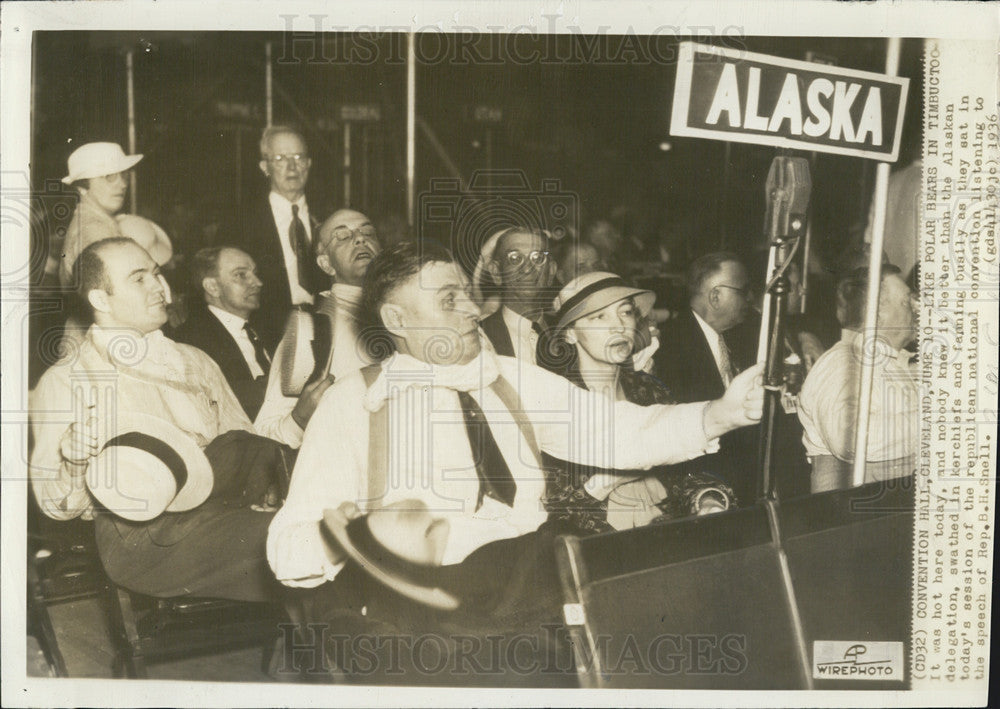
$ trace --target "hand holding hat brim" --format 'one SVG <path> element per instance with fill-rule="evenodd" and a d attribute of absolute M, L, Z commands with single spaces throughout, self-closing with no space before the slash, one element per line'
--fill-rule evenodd
<path fill-rule="evenodd" d="M 344 509 L 326 509 L 324 513 L 321 530 L 325 543 L 331 546 L 336 555 L 345 554 L 375 579 L 392 590 L 410 599 L 441 610 L 456 610 L 460 605 L 459 599 L 436 585 L 432 578 L 439 567 L 415 564 L 399 557 L 372 538 L 365 515 L 350 520 Z"/>

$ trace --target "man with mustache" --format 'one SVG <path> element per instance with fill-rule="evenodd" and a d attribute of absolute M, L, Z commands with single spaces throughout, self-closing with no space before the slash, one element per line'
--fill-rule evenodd
<path fill-rule="evenodd" d="M 199 349 L 168 339 L 160 329 L 167 320 L 168 293 L 158 266 L 144 249 L 128 238 L 110 238 L 85 247 L 74 268 L 78 291 L 94 318 L 79 346 L 44 372 L 29 401 L 34 444 L 29 464 L 32 488 L 42 512 L 55 520 L 94 519 L 97 546 L 105 571 L 115 583 L 136 592 L 156 596 L 206 596 L 252 601 L 276 600 L 275 585 L 264 556 L 266 532 L 274 512 L 259 511 L 259 504 L 273 504 L 281 494 L 271 486 L 288 478 L 279 444 L 253 434 L 251 423 L 216 364 Z M 119 421 L 125 425 L 137 415 L 153 417 L 176 429 L 202 449 L 212 468 L 212 491 L 207 500 L 191 510 L 165 513 L 147 521 L 129 521 L 98 504 L 86 485 L 90 461 L 115 439 Z M 119 474 L 129 473 L 129 457 L 118 457 Z"/>
<path fill-rule="evenodd" d="M 301 444 L 303 432 L 322 395 L 333 382 L 367 365 L 371 361 L 359 339 L 361 286 L 370 261 L 382 250 L 376 230 L 367 216 L 351 209 L 341 209 L 329 217 L 318 230 L 315 263 L 323 273 L 334 279 L 332 289 L 317 294 L 313 311 L 293 311 L 274 358 L 264 400 L 255 422 L 258 433 L 296 448 Z"/>
<path fill-rule="evenodd" d="M 200 348 L 217 363 L 248 416 L 255 417 L 263 401 L 268 372 L 273 351 L 265 347 L 260 336 L 248 319 L 260 307 L 263 284 L 257 274 L 257 265 L 247 253 L 234 247 L 219 246 L 202 249 L 194 255 L 192 265 L 192 287 L 203 296 L 204 306 L 194 307 L 183 325 L 177 329 L 173 339 Z"/>

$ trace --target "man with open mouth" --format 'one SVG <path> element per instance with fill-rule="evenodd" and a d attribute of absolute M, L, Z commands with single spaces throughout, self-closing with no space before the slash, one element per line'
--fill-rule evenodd
<path fill-rule="evenodd" d="M 318 268 L 334 280 L 331 289 L 318 294 L 313 310 L 300 309 L 292 312 L 272 363 L 264 401 L 254 424 L 260 434 L 297 448 L 301 443 L 303 431 L 324 392 L 334 381 L 371 363 L 363 347 L 359 345 L 361 284 L 370 262 L 382 250 L 376 230 L 367 216 L 351 209 L 341 209 L 329 217 L 318 230 L 315 261 Z"/>

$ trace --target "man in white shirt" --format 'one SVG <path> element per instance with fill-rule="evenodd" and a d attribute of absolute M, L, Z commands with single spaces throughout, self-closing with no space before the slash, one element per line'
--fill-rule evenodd
<path fill-rule="evenodd" d="M 260 306 L 263 284 L 257 274 L 257 266 L 250 256 L 237 248 L 221 246 L 201 249 L 192 258 L 192 281 L 206 305 L 193 307 L 186 321 L 173 334 L 173 339 L 199 348 L 211 357 L 219 366 L 248 416 L 255 417 L 262 403 L 273 351 L 266 347 L 255 327 L 248 320 Z"/>
<path fill-rule="evenodd" d="M 550 254 L 548 237 L 542 232 L 527 227 L 515 226 L 501 233 L 497 239 L 492 253 L 485 255 L 488 270 L 495 284 L 500 288 L 501 308 L 482 320 L 481 327 L 498 354 L 535 364 L 538 341 L 544 325 L 542 317 L 552 301 L 550 290 L 557 267 Z"/>
<path fill-rule="evenodd" d="M 395 351 L 379 364 L 341 378 L 327 391 L 307 427 L 285 505 L 276 516 L 268 535 L 268 560 L 279 581 L 291 586 L 314 587 L 334 578 L 344 565 L 343 553 L 323 542 L 320 526 L 325 511 L 348 515 L 415 498 L 451 527 L 442 562 L 453 565 L 484 544 L 534 531 L 547 518 L 542 499 L 546 480 L 538 455 L 543 450 L 563 459 L 610 469 L 639 469 L 693 458 L 715 448 L 718 435 L 759 420 L 764 398 L 759 367 L 738 376 L 720 400 L 683 405 L 640 407 L 624 402 L 611 402 L 538 367 L 483 349 L 478 321 L 481 312 L 470 297 L 468 280 L 448 252 L 432 246 L 402 243 L 381 253 L 368 268 L 362 306 L 384 328 Z M 610 489 L 592 491 L 606 497 Z"/>
<path fill-rule="evenodd" d="M 798 416 L 803 427 L 803 444 L 812 463 L 811 490 L 815 492 L 848 487 L 855 454 L 854 446 L 859 417 L 858 399 L 860 377 L 868 365 L 874 369 L 871 404 L 868 413 L 868 433 L 865 482 L 901 477 L 913 473 L 919 428 L 919 392 L 910 352 L 904 348 L 917 336 L 916 298 L 895 266 L 884 265 L 882 269 L 877 332 L 863 333 L 868 271 L 864 268 L 856 270 L 840 281 L 837 291 L 837 315 L 843 327 L 841 340 L 819 358 L 807 376 L 799 396 Z"/>
<path fill-rule="evenodd" d="M 282 448 L 276 443 L 253 434 L 250 422 L 217 366 L 204 352 L 165 337 L 160 329 L 166 321 L 167 291 L 157 265 L 139 244 L 124 237 L 98 241 L 84 249 L 76 264 L 80 294 L 90 306 L 94 321 L 77 349 L 48 369 L 32 393 L 29 405 L 34 443 L 29 465 L 31 485 L 42 512 L 55 520 L 94 519 L 98 550 L 107 575 L 116 583 L 139 593 L 158 596 L 195 595 L 258 601 L 276 599 L 276 585 L 264 557 L 266 532 L 273 513 L 254 509 L 256 503 L 273 503 L 278 495 L 268 490 L 284 473 Z M 95 503 L 86 483 L 89 463 L 116 437 L 120 422 L 127 426 L 132 413 L 156 418 L 172 426 L 203 450 L 212 467 L 213 485 L 210 497 L 192 510 L 166 513 L 146 522 L 129 521 Z M 118 475 L 128 470 L 128 456 L 117 458 Z"/>
<path fill-rule="evenodd" d="M 260 143 L 261 159 L 258 165 L 270 184 L 266 202 L 245 211 L 235 233 L 229 234 L 230 240 L 253 257 L 260 269 L 261 280 L 269 286 L 264 292 L 256 325 L 267 345 L 273 347 L 281 336 L 288 313 L 293 306 L 311 304 L 316 293 L 328 287 L 328 277 L 317 268 L 313 255 L 313 240 L 318 224 L 306 201 L 306 188 L 312 162 L 304 138 L 296 129 L 276 124 L 265 129 Z"/>
<path fill-rule="evenodd" d="M 362 281 L 370 262 L 381 250 L 377 232 L 366 215 L 350 209 L 341 209 L 329 217 L 318 231 L 316 262 L 320 269 L 335 280 L 331 289 L 317 294 L 314 312 L 294 313 L 276 352 L 263 403 L 255 422 L 257 432 L 297 449 L 301 443 L 304 429 L 326 389 L 335 381 L 372 362 L 363 345 L 359 342 Z"/>

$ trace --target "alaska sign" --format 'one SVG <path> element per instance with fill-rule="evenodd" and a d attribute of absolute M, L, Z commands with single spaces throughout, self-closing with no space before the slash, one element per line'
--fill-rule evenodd
<path fill-rule="evenodd" d="M 909 79 L 687 42 L 680 44 L 670 128 L 671 135 L 704 138 L 855 156 L 893 162 L 897 160 Z"/>

